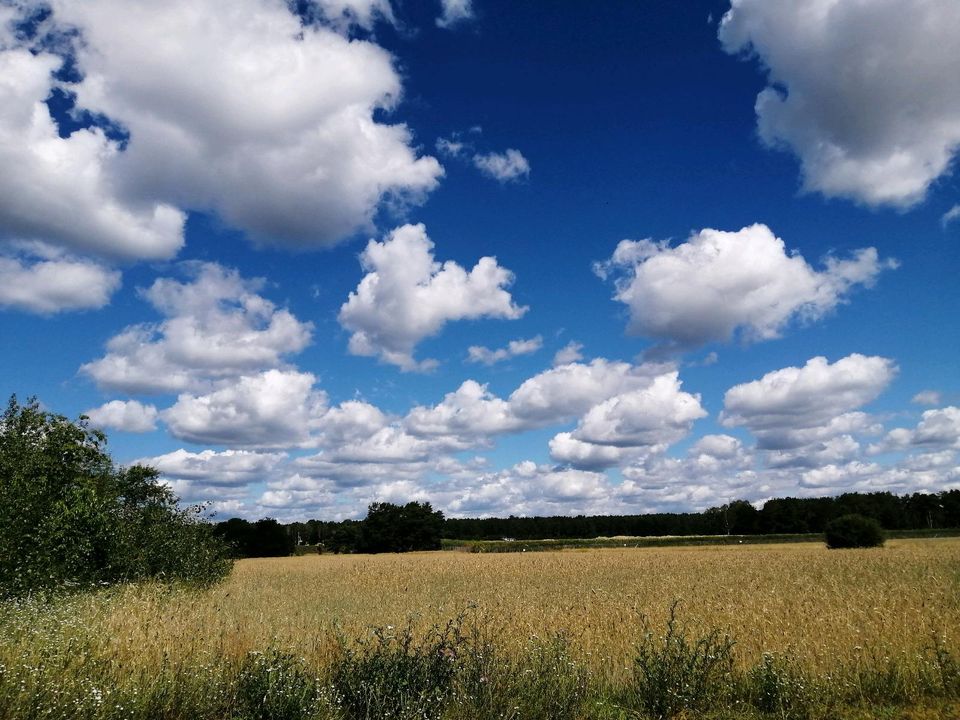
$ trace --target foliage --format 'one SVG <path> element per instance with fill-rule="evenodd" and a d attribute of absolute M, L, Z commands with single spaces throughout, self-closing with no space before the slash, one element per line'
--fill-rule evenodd
<path fill-rule="evenodd" d="M 156 469 L 140 466 L 116 468 L 106 450 L 106 435 L 90 427 L 83 416 L 76 422 L 42 410 L 35 398 L 21 406 L 13 396 L 0 420 L 0 593 L 15 594 L 57 587 L 85 587 L 143 578 L 157 578 L 203 584 L 222 579 L 231 568 L 221 543 L 212 537 L 210 525 L 200 522 L 201 507 L 180 508 L 175 494 L 159 483 Z"/>
<path fill-rule="evenodd" d="M 729 690 L 733 675 L 733 640 L 714 628 L 697 637 L 692 637 L 687 629 L 678 622 L 676 615 L 678 603 L 674 602 L 670 609 L 665 633 L 658 637 L 647 627 L 637 649 L 634 665 L 633 700 L 638 709 L 656 720 L 662 720 L 676 717 L 685 710 L 702 710 L 723 700 L 723 694 Z"/>
<path fill-rule="evenodd" d="M 382 552 L 401 552 L 417 550 L 439 550 L 441 546 L 441 538 L 444 519 L 442 512 L 434 511 L 430 503 L 410 502 L 403 506 L 383 502 L 370 504 L 366 518 L 362 524 L 357 548 L 359 552 L 377 553 Z"/>
<path fill-rule="evenodd" d="M 303 660 L 273 647 L 264 652 L 253 652 L 249 653 L 240 671 L 237 683 L 238 720 L 305 720 L 315 715 L 319 698 L 315 680 L 308 675 Z"/>
<path fill-rule="evenodd" d="M 832 549 L 849 548 L 865 548 L 882 546 L 886 540 L 882 529 L 876 520 L 857 514 L 848 514 L 831 521 L 825 528 L 825 538 L 827 547 Z"/>
<path fill-rule="evenodd" d="M 506 538 L 521 540 L 586 538 L 628 536 L 754 535 L 822 533 L 827 523 L 843 515 L 855 513 L 875 519 L 886 530 L 903 530 L 960 528 L 960 488 L 933 493 L 916 493 L 900 496 L 887 492 L 845 493 L 836 497 L 808 498 L 777 498 L 769 500 L 758 510 L 742 499 L 699 513 L 656 513 L 640 515 L 552 517 L 450 518 L 444 521 L 444 538 L 464 540 L 499 540 Z"/>
<path fill-rule="evenodd" d="M 223 539 L 229 546 L 233 555 L 240 558 L 251 557 L 278 557 L 291 555 L 295 547 L 295 540 L 283 525 L 272 518 L 264 518 L 253 523 L 239 518 L 233 518 L 215 525 L 213 533 Z"/>
<path fill-rule="evenodd" d="M 762 712 L 769 713 L 785 720 L 807 720 L 810 714 L 813 696 L 809 683 L 793 658 L 780 654 L 764 653 L 760 662 L 747 673 L 745 685 L 745 693 L 752 705 Z"/>
<path fill-rule="evenodd" d="M 336 704 L 348 720 L 395 720 L 439 718 L 452 691 L 453 679 L 457 669 L 457 658 L 464 641 L 460 632 L 461 618 L 455 618 L 443 626 L 435 626 L 422 637 L 417 637 L 410 623 L 398 630 L 389 625 L 372 629 L 373 639 L 354 649 L 342 642 L 340 656 L 334 662 L 330 671 L 331 684 Z"/>

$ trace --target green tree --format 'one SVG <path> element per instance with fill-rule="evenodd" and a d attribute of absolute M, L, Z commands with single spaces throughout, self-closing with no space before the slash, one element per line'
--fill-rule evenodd
<path fill-rule="evenodd" d="M 90 428 L 84 416 L 74 423 L 63 416 L 44 411 L 35 399 L 20 405 L 14 395 L 0 419 L 0 593 L 18 593 L 52 587 L 85 587 L 143 578 L 158 578 L 204 584 L 220 579 L 231 569 L 224 544 L 212 536 L 210 524 L 202 522 L 202 507 L 181 508 L 172 490 L 158 483 L 159 472 L 143 465 L 117 469 L 106 450 L 107 437 L 100 431 Z"/>
<path fill-rule="evenodd" d="M 865 548 L 883 546 L 885 539 L 881 525 L 875 520 L 858 514 L 848 514 L 830 521 L 825 528 L 825 540 L 828 548 L 832 549 L 849 548 Z"/>
<path fill-rule="evenodd" d="M 367 516 L 361 525 L 358 550 L 362 552 L 402 552 L 414 550 L 431 550 L 440 549 L 444 519 L 442 511 L 434 511 L 430 503 L 411 502 L 402 506 L 384 502 L 370 504 Z"/>

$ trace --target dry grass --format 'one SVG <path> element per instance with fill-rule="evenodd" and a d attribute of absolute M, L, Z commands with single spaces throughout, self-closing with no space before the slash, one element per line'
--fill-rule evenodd
<path fill-rule="evenodd" d="M 336 631 L 350 638 L 363 637 L 374 625 L 403 625 L 412 617 L 419 628 L 442 622 L 466 608 L 492 626 L 506 649 L 520 649 L 533 636 L 566 635 L 574 652 L 600 675 L 614 679 L 630 666 L 643 614 L 659 628 L 673 599 L 681 601 L 680 618 L 695 628 L 719 628 L 737 639 L 737 658 L 743 664 L 755 664 L 764 652 L 786 652 L 811 672 L 829 672 L 832 668 L 891 657 L 918 657 L 939 637 L 952 650 L 960 639 L 960 539 L 891 541 L 882 550 L 832 551 L 811 543 L 790 545 L 570 551 L 504 555 L 449 553 L 366 556 L 320 556 L 240 561 L 226 584 L 204 594 L 158 593 L 153 589 L 126 589 L 108 603 L 91 601 L 83 625 L 98 624 L 106 655 L 145 669 L 165 661 L 185 661 L 215 655 L 242 658 L 247 652 L 273 645 L 285 648 L 322 667 L 333 650 Z"/>

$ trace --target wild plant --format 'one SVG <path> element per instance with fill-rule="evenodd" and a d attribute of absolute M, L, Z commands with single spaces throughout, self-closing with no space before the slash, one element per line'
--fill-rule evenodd
<path fill-rule="evenodd" d="M 633 666 L 632 703 L 641 713 L 656 720 L 673 718 L 688 710 L 700 710 L 721 704 L 732 689 L 734 662 L 733 649 L 735 641 L 715 628 L 695 637 L 677 618 L 679 602 L 675 601 L 671 606 L 664 634 L 658 636 L 651 632 L 647 618 L 643 618 L 644 631 L 636 651 Z"/>
<path fill-rule="evenodd" d="M 247 655 L 237 678 L 237 720 L 305 720 L 316 714 L 318 702 L 318 684 L 315 678 L 310 676 L 303 660 L 289 653 L 271 648 L 264 652 L 252 652 Z"/>
<path fill-rule="evenodd" d="M 795 660 L 784 654 L 764 653 L 760 662 L 748 671 L 745 678 L 745 695 L 749 702 L 760 711 L 771 714 L 783 720 L 806 720 L 810 717 L 813 695 L 810 681 L 799 668 Z"/>
<path fill-rule="evenodd" d="M 342 640 L 340 656 L 333 660 L 329 673 L 330 683 L 334 702 L 342 716 L 350 720 L 425 720 L 441 717 L 451 694 L 458 656 L 462 648 L 463 637 L 460 631 L 462 615 L 442 625 L 434 625 L 425 635 L 417 636 L 411 620 L 399 630 L 390 625 L 372 628 L 372 639 L 352 647 Z"/>

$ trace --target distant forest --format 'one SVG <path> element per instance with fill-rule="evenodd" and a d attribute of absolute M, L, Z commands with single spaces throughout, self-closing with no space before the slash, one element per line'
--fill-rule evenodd
<path fill-rule="evenodd" d="M 898 496 L 888 492 L 848 493 L 835 497 L 770 499 L 759 509 L 742 500 L 696 513 L 660 513 L 637 515 L 480 518 L 446 518 L 427 503 L 413 502 L 403 506 L 380 502 L 371 505 L 364 520 L 325 521 L 315 520 L 283 524 L 269 518 L 253 522 L 235 518 L 217 524 L 214 532 L 229 542 L 238 557 L 290 556 L 299 545 L 317 546 L 322 552 L 397 552 L 420 549 L 439 549 L 441 540 L 502 540 L 574 539 L 619 536 L 748 535 L 810 533 L 822 533 L 827 523 L 840 516 L 855 513 L 877 520 L 885 530 L 908 530 L 960 528 L 960 489 Z"/>

